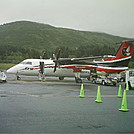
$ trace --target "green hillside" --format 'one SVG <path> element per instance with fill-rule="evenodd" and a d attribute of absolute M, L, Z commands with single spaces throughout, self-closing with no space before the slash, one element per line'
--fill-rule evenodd
<path fill-rule="evenodd" d="M 49 25 L 32 22 L 24 21 L 17 21 L 19 22 L 15 22 L 3 25 L 0 26 L 0 45 L 4 45 L 21 46 L 34 47 L 38 49 L 47 48 L 50 50 L 51 49 L 58 46 L 66 46 L 74 48 L 77 46 L 82 45 L 89 45 L 89 46 L 93 44 L 97 45 L 101 45 L 106 44 L 113 45 L 116 41 L 120 41 L 124 39 L 124 38 L 119 37 L 106 34 L 102 33 L 80 31 L 62 28 L 59 28 L 53 27 Z"/>
<path fill-rule="evenodd" d="M 0 50 L 0 63 L 4 62 L 5 63 L 17 63 L 26 58 L 39 58 L 39 56 L 43 54 L 44 50 L 47 53 L 44 55 L 46 58 L 51 57 L 53 53 L 56 53 L 59 48 L 62 50 L 61 57 L 77 57 L 86 56 L 97 55 L 110 54 L 114 54 L 118 46 L 115 45 L 116 42 L 120 42 L 120 41 L 128 39 L 129 38 L 118 37 L 120 36 L 115 36 L 103 33 L 92 32 L 73 30 L 72 29 L 60 28 L 54 27 L 49 25 L 26 21 L 16 21 L 18 22 L 7 23 L 9 24 L 0 25 L 0 45 L 1 49 Z"/>

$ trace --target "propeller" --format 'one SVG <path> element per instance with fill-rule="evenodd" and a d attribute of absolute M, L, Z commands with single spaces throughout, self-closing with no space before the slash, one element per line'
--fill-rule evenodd
<path fill-rule="evenodd" d="M 58 58 L 59 60 L 61 49 L 60 51 L 60 48 L 57 54 L 58 55 L 53 54 L 54 59 L 55 57 L 54 63 L 55 61 L 54 71 L 55 73 L 57 65 L 59 66 L 59 63 Z"/>

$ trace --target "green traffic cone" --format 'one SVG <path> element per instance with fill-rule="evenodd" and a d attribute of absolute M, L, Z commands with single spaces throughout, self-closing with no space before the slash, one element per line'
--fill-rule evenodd
<path fill-rule="evenodd" d="M 79 94 L 80 98 L 84 98 L 85 97 L 84 94 L 84 86 L 82 82 L 81 86 L 80 95 Z"/>
<path fill-rule="evenodd" d="M 129 91 L 129 85 L 127 81 L 126 84 L 126 91 Z"/>
<path fill-rule="evenodd" d="M 119 85 L 118 96 L 120 98 L 122 98 L 122 85 Z"/>
<path fill-rule="evenodd" d="M 102 103 L 101 97 L 100 86 L 98 86 L 97 97 L 95 101 L 98 103 Z"/>
<path fill-rule="evenodd" d="M 119 109 L 119 111 L 123 111 L 126 112 L 130 110 L 127 108 L 127 101 L 126 90 L 124 90 L 122 102 L 121 109 Z"/>

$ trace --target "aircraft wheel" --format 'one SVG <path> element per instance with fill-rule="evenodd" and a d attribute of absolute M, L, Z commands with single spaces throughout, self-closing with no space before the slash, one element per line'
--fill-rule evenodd
<path fill-rule="evenodd" d="M 64 80 L 64 77 L 59 77 L 59 80 Z"/>
<path fill-rule="evenodd" d="M 102 84 L 102 85 L 106 85 L 105 81 L 103 79 Z"/>
<path fill-rule="evenodd" d="M 22 79 L 18 76 L 17 75 L 17 80 L 21 80 Z"/>
<path fill-rule="evenodd" d="M 75 79 L 76 83 L 82 83 L 82 80 L 80 78 L 76 78 L 75 76 Z"/>
<path fill-rule="evenodd" d="M 116 86 L 116 82 L 113 82 L 113 86 Z"/>

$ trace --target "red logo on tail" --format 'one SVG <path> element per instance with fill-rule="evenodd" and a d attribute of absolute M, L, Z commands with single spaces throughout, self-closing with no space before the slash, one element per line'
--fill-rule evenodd
<path fill-rule="evenodd" d="M 130 46 L 127 47 L 129 48 L 123 48 L 122 50 L 122 54 L 125 56 L 129 56 L 130 54 Z"/>

